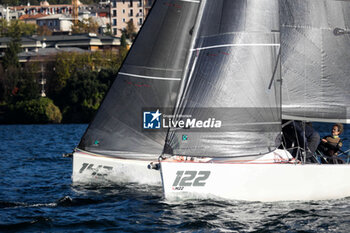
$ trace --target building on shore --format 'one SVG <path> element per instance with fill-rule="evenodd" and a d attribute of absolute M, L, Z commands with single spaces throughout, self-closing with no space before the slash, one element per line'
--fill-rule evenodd
<path fill-rule="evenodd" d="M 81 21 L 86 18 L 92 17 L 100 26 L 99 32 L 102 33 L 110 30 L 111 34 L 116 37 L 120 37 L 122 33 L 120 32 L 127 27 L 127 23 L 131 20 L 134 24 L 136 33 L 139 31 L 151 7 L 155 0 L 101 0 L 100 4 L 84 5 L 79 2 L 78 6 L 79 20 Z M 70 31 L 70 28 L 73 22 L 73 4 L 59 4 L 51 5 L 45 0 L 40 2 L 40 5 L 10 6 L 0 6 L 0 17 L 9 20 L 18 19 L 27 23 L 35 23 L 39 26 L 45 26 L 54 32 L 65 31 Z"/>
<path fill-rule="evenodd" d="M 39 13 L 35 15 L 31 15 L 25 14 L 19 17 L 19 21 L 20 20 L 25 23 L 28 24 L 37 24 L 37 20 L 40 18 L 41 18 L 49 15 L 43 13 Z"/>
<path fill-rule="evenodd" d="M 67 32 L 71 31 L 71 28 L 73 24 L 73 19 L 69 15 L 63 14 L 57 14 L 53 15 L 49 15 L 37 18 L 36 20 L 36 24 L 39 26 L 45 26 L 50 30 L 53 32 Z"/>
<path fill-rule="evenodd" d="M 42 13 L 47 15 L 62 14 L 72 14 L 73 10 L 73 5 L 71 4 L 58 4 L 50 5 L 46 0 L 40 2 L 40 5 L 33 5 L 27 4 L 29 5 L 13 6 L 9 7 L 11 11 L 23 12 L 28 15 L 35 15 L 39 13 Z M 87 5 L 79 4 L 79 11 L 81 11 L 87 8 L 88 7 Z"/>
<path fill-rule="evenodd" d="M 103 35 L 98 35 L 90 33 L 88 34 L 62 35 L 42 36 L 29 36 L 21 38 L 21 46 L 23 51 L 18 54 L 20 63 L 23 64 L 31 60 L 35 57 L 43 57 L 56 54 L 60 52 L 65 52 L 69 51 L 78 52 L 86 52 L 101 51 L 106 50 L 118 52 L 120 47 L 120 39 L 113 36 Z M 4 54 L 4 53 L 11 39 L 7 37 L 0 37 L 0 61 Z"/>
<path fill-rule="evenodd" d="M 110 3 L 111 30 L 113 35 L 120 37 L 122 33 L 121 30 L 125 29 L 129 20 L 133 21 L 137 33 L 142 25 L 154 1 L 155 0 L 111 0 Z"/>

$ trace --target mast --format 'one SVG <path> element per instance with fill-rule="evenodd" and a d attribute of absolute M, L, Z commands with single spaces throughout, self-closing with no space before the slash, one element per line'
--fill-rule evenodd
<path fill-rule="evenodd" d="M 188 81 L 186 78 L 190 69 L 193 70 L 194 66 L 190 67 L 192 52 L 195 46 L 196 39 L 198 36 L 198 32 L 200 24 L 201 19 L 203 15 L 205 5 L 207 0 L 199 0 L 201 1 L 197 1 L 200 5 L 198 13 L 193 29 L 193 34 L 191 42 L 190 49 L 187 54 L 186 63 L 180 88 L 179 87 L 179 92 L 176 104 L 174 109 L 176 113 L 176 109 L 180 106 L 180 102 L 183 101 L 184 94 L 185 90 L 185 85 Z M 191 75 L 189 75 L 189 80 L 191 77 Z"/>
<path fill-rule="evenodd" d="M 199 4 L 200 4 L 197 16 L 195 22 L 193 26 L 191 43 L 190 48 L 188 51 L 187 55 L 185 68 L 182 77 L 182 79 L 178 93 L 177 100 L 173 110 L 173 115 L 175 116 L 179 115 L 180 105 L 180 103 L 185 99 L 183 99 L 185 91 L 186 85 L 186 84 L 191 77 L 191 74 L 187 79 L 189 72 L 193 70 L 194 66 L 190 67 L 191 59 L 196 40 L 197 37 L 201 19 L 203 15 L 204 9 L 205 4 L 207 0 L 201 0 L 195 1 L 197 0 L 193 1 Z M 172 135 L 170 133 L 171 128 L 168 128 L 165 141 L 164 147 L 162 152 L 162 156 L 165 153 L 172 153 L 168 151 L 169 147 L 168 143 L 169 141 L 168 135 Z"/>

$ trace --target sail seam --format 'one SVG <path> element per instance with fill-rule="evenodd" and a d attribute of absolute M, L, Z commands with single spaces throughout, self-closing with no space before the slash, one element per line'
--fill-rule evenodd
<path fill-rule="evenodd" d="M 313 121 L 331 123 L 339 123 L 350 124 L 350 119 L 344 118 L 345 119 L 337 118 L 323 118 L 311 117 L 295 116 L 286 114 L 282 114 L 283 119 L 291 120 L 308 121 Z"/>
<path fill-rule="evenodd" d="M 321 28 L 317 27 L 310 26 L 296 25 L 281 25 L 281 27 L 292 28 L 310 29 L 319 30 L 327 30 L 332 31 L 336 28 L 332 28 L 320 27 Z M 345 28 L 344 30 L 346 31 L 350 31 L 350 29 Z"/>
<path fill-rule="evenodd" d="M 196 3 L 200 3 L 200 1 L 198 0 L 181 0 L 179 1 L 187 2 Z"/>
<path fill-rule="evenodd" d="M 270 47 L 268 46 L 274 47 L 278 47 L 281 45 L 279 44 L 272 43 L 270 44 L 227 44 L 211 46 L 204 47 L 191 49 L 191 51 L 197 51 L 210 49 L 214 48 L 231 47 L 242 47 L 255 46 Z"/>
<path fill-rule="evenodd" d="M 122 75 L 134 77 L 148 79 L 164 80 L 168 80 L 170 81 L 172 80 L 179 81 L 182 79 L 180 78 L 172 78 L 160 77 L 152 76 L 138 75 L 129 73 L 119 72 L 120 75 Z"/>

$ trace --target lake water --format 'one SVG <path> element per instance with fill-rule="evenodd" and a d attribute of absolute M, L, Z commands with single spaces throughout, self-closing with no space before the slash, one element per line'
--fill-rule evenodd
<path fill-rule="evenodd" d="M 186 201 L 176 203 L 163 200 L 161 187 L 144 186 L 136 185 L 122 186 L 114 185 L 101 187 L 93 186 L 73 186 L 71 182 L 72 162 L 70 158 L 63 158 L 62 153 L 70 152 L 78 143 L 87 125 L 0 125 L 0 154 L 1 158 L 0 169 L 0 231 L 13 232 L 99 232 L 103 231 L 154 232 L 164 231 L 169 232 L 201 232 L 205 231 L 222 232 L 322 232 L 349 232 L 350 226 L 350 198 L 327 201 L 266 203 L 254 202 L 211 200 Z M 317 124 L 313 127 L 318 129 L 323 137 L 331 127 Z M 340 177 L 344 182 L 348 182 L 349 177 Z M 349 127 L 343 137 L 349 137 Z M 345 148 L 349 148 L 349 143 L 345 140 Z"/>

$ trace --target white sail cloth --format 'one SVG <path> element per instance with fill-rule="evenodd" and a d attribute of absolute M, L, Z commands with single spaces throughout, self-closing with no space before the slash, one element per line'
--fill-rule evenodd
<path fill-rule="evenodd" d="M 190 115 L 194 118 L 203 120 L 211 118 L 222 121 L 222 128 L 213 130 L 192 128 L 171 129 L 168 135 L 165 153 L 180 155 L 217 157 L 230 157 L 263 154 L 275 149 L 275 138 L 280 133 L 281 112 L 280 93 L 279 32 L 279 13 L 278 0 L 241 0 L 237 1 L 227 0 L 209 0 L 201 2 L 203 9 L 202 15 L 198 22 L 199 28 L 191 55 L 190 68 L 185 78 L 180 103 L 177 107 L 177 115 L 181 120 L 181 115 Z"/>
<path fill-rule="evenodd" d="M 282 106 L 283 118 L 287 119 L 317 121 L 350 123 L 350 51 L 350 1 L 326 0 L 280 0 L 280 18 L 282 78 L 283 79 L 282 92 Z"/>

